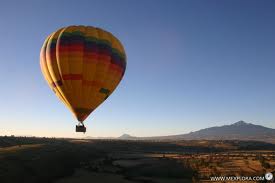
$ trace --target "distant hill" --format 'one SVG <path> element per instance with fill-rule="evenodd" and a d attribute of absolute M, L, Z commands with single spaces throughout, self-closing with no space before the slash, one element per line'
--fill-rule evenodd
<path fill-rule="evenodd" d="M 130 135 L 128 134 L 124 134 L 122 135 L 116 139 L 129 140 L 137 140 L 138 138 Z"/>
<path fill-rule="evenodd" d="M 119 137 L 119 139 L 125 139 L 132 140 L 130 139 L 149 140 L 203 140 L 201 139 L 210 140 L 254 140 L 275 143 L 275 129 L 265 127 L 260 125 L 256 125 L 242 121 L 237 122 L 230 125 L 226 125 L 202 129 L 197 131 L 186 134 L 175 135 L 167 136 L 143 137 L 133 137 L 127 134 L 125 134 Z"/>

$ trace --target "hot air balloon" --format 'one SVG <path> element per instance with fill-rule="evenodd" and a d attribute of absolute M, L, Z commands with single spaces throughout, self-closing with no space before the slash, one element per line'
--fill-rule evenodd
<path fill-rule="evenodd" d="M 49 86 L 57 96 L 69 109 L 74 115 L 79 122 L 76 126 L 76 132 L 87 132 L 83 122 L 97 107 L 109 97 L 118 85 L 123 77 L 126 67 L 126 55 L 122 44 L 114 35 L 102 29 L 89 26 L 69 26 L 60 29 L 54 32 L 47 37 L 41 49 L 40 56 L 40 64 L 43 75 Z"/>

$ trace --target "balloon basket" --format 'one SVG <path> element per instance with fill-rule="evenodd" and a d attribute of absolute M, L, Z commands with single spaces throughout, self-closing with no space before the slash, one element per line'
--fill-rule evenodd
<path fill-rule="evenodd" d="M 85 133 L 86 131 L 86 127 L 82 124 L 78 124 L 80 125 L 76 125 L 76 132 L 81 132 Z"/>

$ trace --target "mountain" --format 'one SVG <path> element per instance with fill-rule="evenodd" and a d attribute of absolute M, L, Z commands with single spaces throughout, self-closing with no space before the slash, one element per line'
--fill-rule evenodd
<path fill-rule="evenodd" d="M 236 139 L 241 140 L 252 140 L 271 141 L 275 141 L 275 129 L 268 128 L 260 125 L 256 125 L 242 121 L 237 122 L 230 125 L 226 125 L 217 127 L 212 127 L 204 129 L 186 134 L 180 135 L 178 137 L 186 139 L 198 139 L 217 140 L 232 140 Z"/>
<path fill-rule="evenodd" d="M 138 138 L 130 135 L 128 134 L 124 134 L 122 135 L 116 139 L 127 140 L 137 140 Z"/>
<path fill-rule="evenodd" d="M 203 140 L 201 139 L 210 140 L 254 140 L 259 141 L 270 142 L 275 143 L 275 129 L 264 127 L 264 126 L 247 123 L 243 121 L 238 121 L 238 122 L 228 125 L 219 126 L 207 128 L 185 134 L 166 136 L 144 137 L 134 137 L 134 139 L 145 140 Z M 122 139 L 124 138 L 120 138 L 125 135 L 131 137 L 133 137 L 129 135 L 125 134 L 118 138 Z M 131 138 L 127 138 L 130 139 L 131 141 Z"/>

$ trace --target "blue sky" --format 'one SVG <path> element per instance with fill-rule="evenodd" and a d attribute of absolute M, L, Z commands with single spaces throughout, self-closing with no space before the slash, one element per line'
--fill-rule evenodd
<path fill-rule="evenodd" d="M 223 0 L 191 0 L 177 1 L 145 0 L 133 1 L 129 0 L 67 1 L 7 1 L 1 2 L 0 10 L 1 37 L 0 46 L 0 80 L 2 84 L 0 94 L 0 134 L 77 137 L 90 136 L 118 136 L 124 133 L 139 136 L 164 135 L 185 133 L 207 127 L 232 123 L 241 120 L 275 128 L 275 2 L 271 0 Z M 124 78 L 115 92 L 85 121 L 89 131 L 85 135 L 74 133 L 74 127 L 76 121 L 64 105 L 60 102 L 47 85 L 41 73 L 39 65 L 39 52 L 45 38 L 52 32 L 61 27 L 70 25 L 90 25 L 100 27 L 111 32 L 120 39 L 126 50 L 128 61 L 126 72 Z"/>

